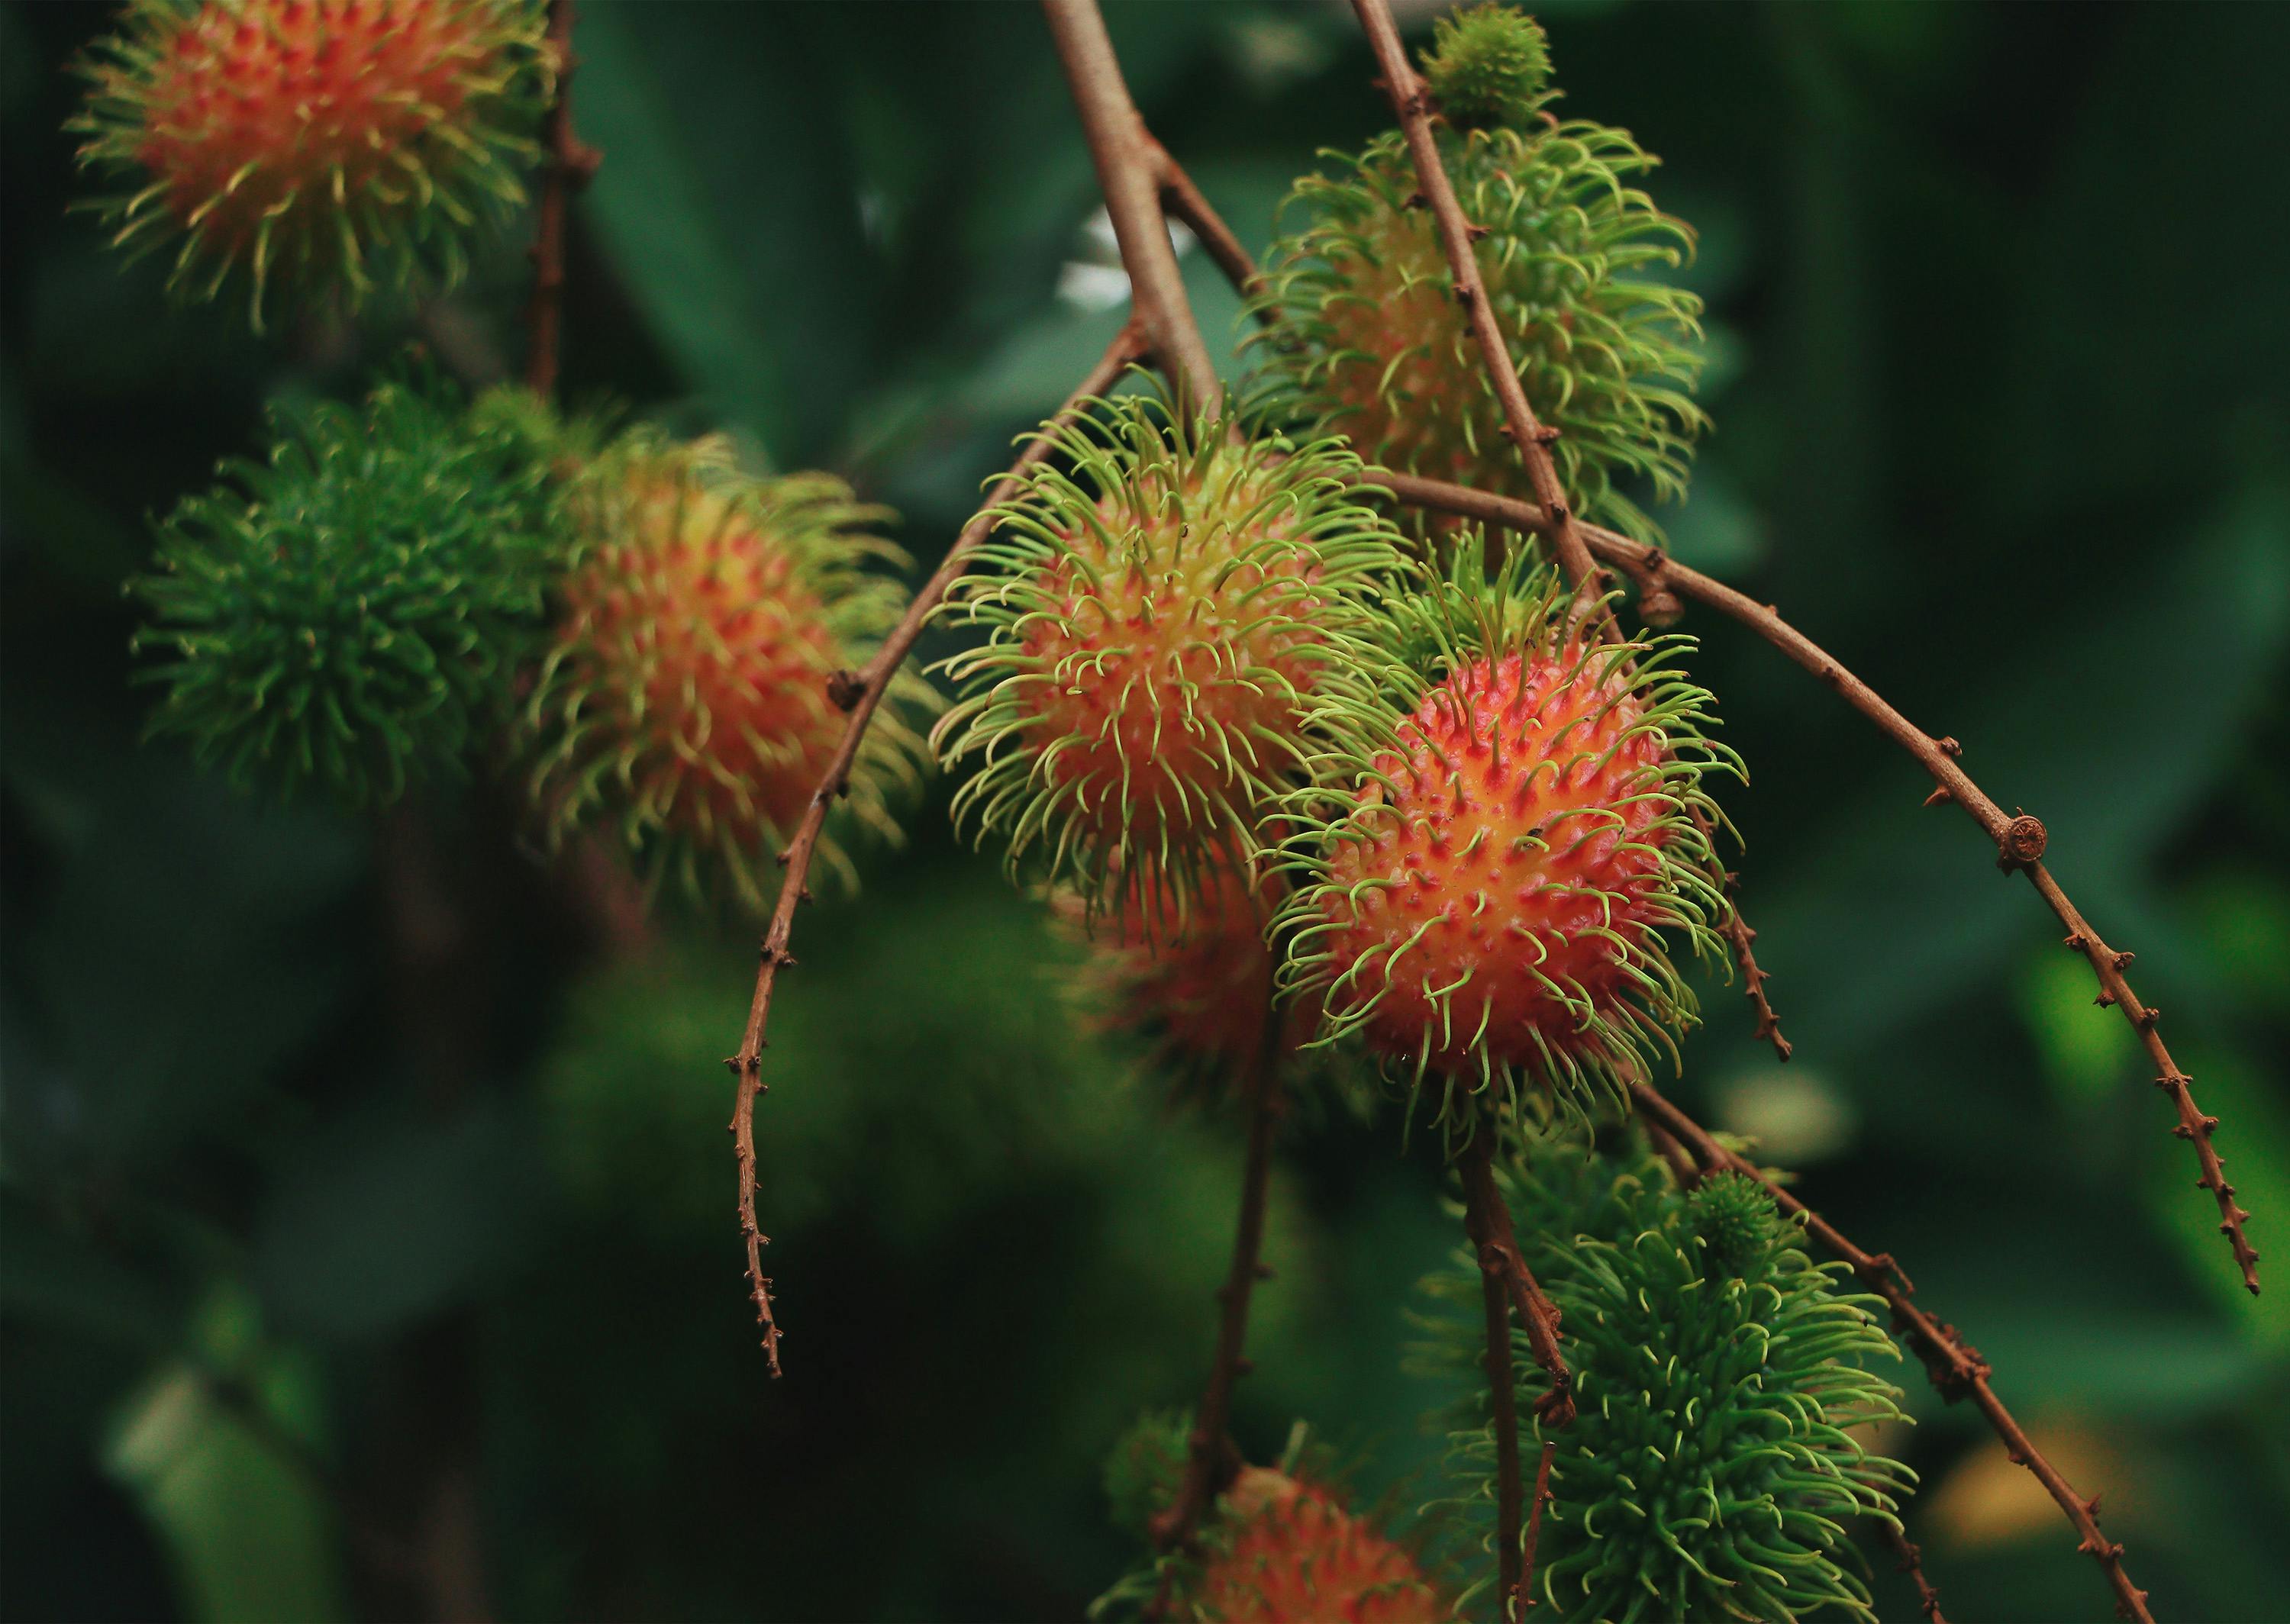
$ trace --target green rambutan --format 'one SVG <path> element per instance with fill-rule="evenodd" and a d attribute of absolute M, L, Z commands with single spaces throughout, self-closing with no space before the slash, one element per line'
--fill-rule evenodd
<path fill-rule="evenodd" d="M 1555 1444 L 1549 1504 L 1541 1526 L 1533 1588 L 1561 1620 L 1795 1619 L 1831 1607 L 1874 1623 L 1867 1586 L 1846 1566 L 1851 1518 L 1894 1522 L 1915 1476 L 1855 1435 L 1873 1423 L 1905 1420 L 1897 1391 L 1870 1367 L 1901 1356 L 1875 1314 L 1882 1300 L 1838 1289 L 1842 1265 L 1814 1266 L 1766 1193 L 1744 1178 L 1689 1195 L 1643 1146 L 1594 1156 L 1578 1143 L 1543 1142 L 1498 1170 L 1528 1264 L 1557 1306 L 1578 1406 L 1573 1424 L 1544 1434 Z M 1451 1372 L 1478 1372 L 1484 1326 L 1477 1260 L 1461 1253 L 1427 1288 L 1450 1303 L 1433 1356 Z M 1472 1503 L 1483 1508 L 1493 1493 L 1493 1440 L 1476 1401 L 1457 1438 L 1453 1465 L 1475 1483 Z M 1523 1417 L 1541 1374 L 1519 1360 Z M 1718 1228 L 1738 1251 L 1721 1256 L 1707 1228 L 1718 1212 Z"/>
<path fill-rule="evenodd" d="M 273 416 L 273 444 L 264 461 L 227 460 L 215 491 L 186 498 L 157 528 L 156 571 L 129 584 L 152 617 L 135 644 L 169 657 L 144 677 L 167 685 L 153 731 L 189 738 L 202 760 L 220 760 L 240 782 L 260 771 L 291 790 L 315 781 L 354 804 L 394 799 L 417 772 L 459 768 L 462 756 L 508 711 L 513 671 L 540 635 L 547 585 L 559 561 L 551 489 L 524 443 L 443 391 L 393 380 L 376 388 L 362 410 L 334 403 Z"/>
<path fill-rule="evenodd" d="M 1435 21 L 1433 52 L 1421 61 L 1423 74 L 1439 111 L 1450 124 L 1459 129 L 1492 125 L 1525 126 L 1549 98 L 1543 93 L 1551 71 L 1546 36 L 1535 20 L 1513 8 L 1490 1 L 1453 12 Z"/>
<path fill-rule="evenodd" d="M 902 588 L 872 567 L 904 557 L 870 532 L 888 514 L 856 502 L 846 484 L 823 473 L 760 478 L 741 473 L 721 439 L 677 444 L 642 427 L 628 432 L 577 473 L 566 499 L 575 557 L 559 584 L 557 620 L 521 710 L 532 794 L 553 843 L 598 819 L 613 822 L 658 875 L 670 866 L 696 891 L 707 868 L 721 874 L 749 907 L 766 903 L 760 869 L 804 814 L 843 735 L 846 718 L 829 697 L 830 678 L 862 663 L 902 610 Z M 892 836 L 891 792 L 917 781 L 921 745 L 911 722 L 932 706 L 929 686 L 909 669 L 899 671 L 851 766 L 848 810 L 862 824 Z M 847 852 L 830 836 L 818 847 L 822 861 L 853 880 Z"/>
<path fill-rule="evenodd" d="M 1440 150 L 1467 218 L 1485 233 L 1477 244 L 1479 271 L 1527 399 L 1542 424 L 1560 431 L 1549 452 L 1579 514 L 1652 540 L 1660 532 L 1623 486 L 1643 481 L 1658 499 L 1683 496 L 1693 441 L 1707 420 L 1689 396 L 1700 372 L 1699 298 L 1657 278 L 1690 252 L 1693 234 L 1629 181 L 1657 163 L 1625 132 L 1594 124 L 1518 116 L 1520 125 L 1443 129 Z M 1255 309 L 1278 318 L 1257 335 L 1260 395 L 1270 409 L 1319 433 L 1341 433 L 1368 463 L 1532 501 L 1534 495 L 1488 381 L 1429 210 L 1413 205 L 1418 181 L 1404 138 L 1389 132 L 1355 158 L 1330 152 L 1341 172 L 1300 179 L 1282 209 L 1302 221 L 1273 245 Z M 1469 124 L 1485 120 L 1548 68 L 1494 7 L 1458 18 L 1431 68 Z M 1524 106 L 1535 113 L 1550 96 L 1537 92 Z"/>
<path fill-rule="evenodd" d="M 457 279 L 465 268 L 468 233 L 523 204 L 519 170 L 539 156 L 533 132 L 553 93 L 556 68 L 540 0 L 130 0 L 118 33 L 96 46 L 81 66 L 92 94 L 68 128 L 84 135 L 82 164 L 132 180 L 133 190 L 102 202 L 117 244 L 141 252 L 180 236 L 170 289 L 210 299 L 239 266 L 249 273 L 253 325 L 261 328 L 266 292 L 273 280 L 341 284 L 354 304 L 375 287 Z"/>
<path fill-rule="evenodd" d="M 1620 1100 L 1656 1042 L 1675 1054 L 1674 1036 L 1694 1019 L 1694 1000 L 1674 970 L 1661 932 L 1681 932 L 1697 955 L 1714 951 L 1727 904 L 1704 875 L 1710 853 L 1693 815 L 1719 820 L 1701 780 L 1712 768 L 1739 771 L 1730 752 L 1707 740 L 1710 696 L 1666 668 L 1691 644 L 1676 636 L 1614 645 L 1586 638 L 1568 624 L 1571 598 L 1553 572 L 1515 555 L 1490 573 L 1478 531 L 1462 532 L 1446 576 L 1429 591 L 1387 605 L 1399 675 L 1369 703 L 1332 717 L 1338 740 L 1319 784 L 1291 796 L 1287 867 L 1295 889 L 1281 916 L 1291 945 L 1283 988 L 1325 1001 L 1325 1043 L 1354 1033 L 1411 1086 L 1437 1074 L 1439 1121 L 1453 1124 L 1456 1093 L 1500 1090 L 1501 1104 L 1542 1107 L 1579 1113 L 1601 1095 Z"/>
<path fill-rule="evenodd" d="M 1320 748 L 1313 716 L 1331 694 L 1364 692 L 1368 608 L 1389 573 L 1405 568 L 1389 524 L 1349 494 L 1357 460 L 1329 440 L 1300 445 L 1237 440 L 1229 420 L 1200 422 L 1157 393 L 1101 402 L 1072 427 L 1045 430 L 1065 467 L 1038 463 L 948 606 L 958 623 L 984 631 L 984 644 L 945 662 L 963 691 L 934 735 L 941 759 L 951 767 L 974 756 L 979 767 L 956 795 L 956 819 L 1009 838 L 1013 865 L 1042 847 L 1051 873 L 1101 907 L 1117 897 L 1126 874 L 1149 869 L 1183 908 L 1197 888 L 1197 869 L 1212 859 L 1250 869 L 1261 812 L 1300 778 Z"/>

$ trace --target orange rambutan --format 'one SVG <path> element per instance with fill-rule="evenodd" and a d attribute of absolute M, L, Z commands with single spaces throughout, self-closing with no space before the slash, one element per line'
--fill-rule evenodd
<path fill-rule="evenodd" d="M 986 642 L 946 664 L 964 690 L 936 735 L 943 761 L 981 764 L 956 796 L 956 817 L 1009 836 L 1013 862 L 1040 846 L 1053 872 L 1101 906 L 1117 895 L 1123 874 L 1148 868 L 1181 899 L 1196 888 L 1195 870 L 1209 860 L 1250 864 L 1265 807 L 1307 776 L 1319 747 L 1318 708 L 1359 681 L 1373 651 L 1365 634 L 1368 604 L 1403 562 L 1390 525 L 1349 494 L 1357 461 L 1331 442 L 1300 446 L 1235 439 L 1229 420 L 1197 421 L 1157 393 L 1103 402 L 1074 427 L 1050 432 L 1063 465 L 1039 464 L 950 603 L 961 623 L 985 631 Z"/>
<path fill-rule="evenodd" d="M 1197 1571 L 1182 1588 L 1183 1616 L 1223 1624 L 1424 1624 L 1450 1617 L 1450 1605 L 1426 1576 L 1415 1555 L 1326 1487 L 1265 1468 L 1244 1470 L 1220 1505 L 1218 1524 L 1207 1537 Z"/>
<path fill-rule="evenodd" d="M 1703 738 L 1709 695 L 1664 667 L 1684 644 L 1675 637 L 1618 645 L 1586 641 L 1571 629 L 1557 577 L 1515 558 L 1488 576 L 1481 536 L 1468 531 L 1437 592 L 1393 611 L 1413 676 L 1361 719 L 1349 785 L 1296 797 L 1298 888 L 1285 914 L 1293 942 L 1285 981 L 1325 997 L 1331 1036 L 1357 1032 L 1391 1067 L 1476 1092 L 1497 1080 L 1533 1079 L 1545 1097 L 1579 1109 L 1599 1087 L 1616 1096 L 1643 1069 L 1647 1042 L 1666 1044 L 1694 1017 L 1694 1002 L 1669 960 L 1661 932 L 1675 929 L 1705 952 L 1726 905 L 1707 877 L 1709 852 L 1694 812 L 1717 819 L 1700 780 L 1732 756 Z"/>
<path fill-rule="evenodd" d="M 524 709 L 534 795 L 554 837 L 601 816 L 617 821 L 632 844 L 677 864 L 696 885 L 704 857 L 726 874 L 744 900 L 762 905 L 757 860 L 802 818 L 842 740 L 846 718 L 828 695 L 830 678 L 860 664 L 899 615 L 903 594 L 869 564 L 900 556 L 869 531 L 887 515 L 856 503 L 843 482 L 818 473 L 757 479 L 739 473 L 720 440 L 677 444 L 637 429 L 578 476 L 568 500 L 577 553 L 560 587 L 561 615 Z M 847 798 L 861 820 L 892 833 L 885 792 L 914 776 L 921 743 L 907 719 L 929 704 L 927 685 L 901 671 L 850 768 Z M 848 876 L 846 854 L 823 840 L 821 855 Z"/>
<path fill-rule="evenodd" d="M 468 231 L 522 204 L 518 170 L 538 155 L 532 134 L 553 92 L 556 65 L 538 0 L 132 0 L 120 31 L 90 55 L 83 70 L 93 85 L 87 107 L 70 127 L 85 135 L 82 163 L 136 179 L 135 190 L 104 204 L 119 245 L 149 249 L 178 233 L 182 239 L 170 286 L 210 298 L 238 265 L 251 273 L 253 322 L 260 328 L 266 291 L 274 277 L 340 279 L 354 301 L 377 284 L 403 285 L 420 274 L 450 283 L 464 269 Z"/>

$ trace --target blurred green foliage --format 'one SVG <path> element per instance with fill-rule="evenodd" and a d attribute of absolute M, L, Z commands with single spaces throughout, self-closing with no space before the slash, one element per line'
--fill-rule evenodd
<path fill-rule="evenodd" d="M 316 318 L 268 340 L 162 300 L 156 267 L 119 271 L 72 200 L 65 60 L 106 23 L 101 8 L 47 3 L 0 9 L 0 1612 L 20 1618 L 416 1616 L 468 1603 L 509 1616 L 1070 1618 L 1131 1556 L 1105 1516 L 1098 1464 L 1141 1410 L 1190 1402 L 1206 1360 L 1239 1150 L 1231 1121 L 1171 1110 L 1138 1060 L 1074 1026 L 1042 912 L 942 833 L 943 790 L 856 900 L 812 910 L 775 1020 L 758 1135 L 789 1374 L 767 1383 L 743 1301 L 723 1118 L 753 943 L 719 921 L 663 916 L 645 952 L 613 955 L 486 784 L 380 822 L 243 798 L 143 732 L 120 584 L 148 560 L 147 519 L 255 444 L 265 404 L 356 394 L 412 333 L 462 367 L 514 352 L 523 236 L 501 241 L 452 304 L 348 330 Z M 2290 1260 L 2290 748 L 2278 695 L 2290 661 L 2290 128 L 2279 116 L 2285 8 L 1564 5 L 1546 12 L 1565 113 L 1625 125 L 1667 160 L 1653 190 L 1702 233 L 1687 279 L 1712 315 L 1711 437 L 1688 507 L 1661 513 L 1679 553 L 1767 596 L 2052 828 L 2052 866 L 2159 1005 L 2272 1260 Z M 1711 986 L 1682 1092 L 1804 1166 L 1806 1197 L 1913 1269 L 1924 1299 L 1996 1360 L 1999 1388 L 2105 1514 L 2166 1616 L 2241 1620 L 2280 1612 L 2274 1541 L 2290 1509 L 2290 1281 L 2245 1297 L 2127 1028 L 2101 1011 L 2041 907 L 1866 725 L 1740 630 L 1701 620 L 1698 662 L 1755 777 L 1728 804 L 1749 837 L 1744 893 L 1798 1058 L 1782 1091 L 1727 990 Z M 902 543 L 930 563 L 1022 429 L 1061 398 L 1120 318 L 1085 154 L 1032 6 L 585 4 L 578 122 L 607 156 L 573 233 L 566 362 L 573 397 L 610 388 L 678 429 L 725 428 L 779 467 L 828 466 L 906 515 Z M 1414 1497 L 1438 1448 L 1397 1365 L 1410 1285 L 1452 1246 L 1429 1159 L 1333 1112 L 1287 1146 L 1239 1430 L 1266 1457 L 1298 1414 Z M 1114 36 L 1152 124 L 1253 247 L 1316 147 L 1360 145 L 1384 120 L 1363 48 L 1337 6 L 1116 4 Z M 2097 1617 L 2103 1594 L 2065 1526 L 1972 1418 L 1915 1389 L 1910 1525 L 1956 1617 Z M 1197 252 L 1183 260 L 1212 338 L 1232 339 L 1238 302 Z M 1912 1608 L 1875 1556 L 1886 1616 Z"/>

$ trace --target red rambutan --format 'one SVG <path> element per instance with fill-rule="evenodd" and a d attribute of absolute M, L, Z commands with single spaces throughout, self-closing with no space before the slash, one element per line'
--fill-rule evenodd
<path fill-rule="evenodd" d="M 1661 932 L 1678 929 L 1701 951 L 1726 904 L 1706 878 L 1707 844 L 1691 812 L 1714 814 L 1700 775 L 1726 755 L 1701 739 L 1707 694 L 1661 667 L 1678 640 L 1612 646 L 1573 636 L 1555 576 L 1513 561 L 1487 580 L 1478 534 L 1468 532 L 1449 579 L 1431 599 L 1397 608 L 1403 637 L 1413 636 L 1420 676 L 1362 723 L 1354 788 L 1313 797 L 1296 842 L 1305 882 L 1287 909 L 1295 940 L 1289 980 L 1324 992 L 1334 1032 L 1357 1031 L 1387 1062 L 1477 1087 L 1524 1075 L 1576 1107 L 1590 1083 L 1615 1091 L 1643 1069 L 1645 1039 L 1665 1043 L 1693 1017 L 1693 1000 L 1669 964 Z"/>
<path fill-rule="evenodd" d="M 747 901 L 762 904 L 756 863 L 802 816 L 844 732 L 845 718 L 827 694 L 831 676 L 858 665 L 900 612 L 900 589 L 865 566 L 898 555 L 864 530 L 886 516 L 855 503 L 843 483 L 821 474 L 756 480 L 738 474 L 720 441 L 676 446 L 639 430 L 578 476 L 570 499 L 577 555 L 561 586 L 562 614 L 525 709 L 536 797 L 555 836 L 600 814 L 618 820 L 632 844 L 676 856 L 695 884 L 702 854 L 716 858 Z M 847 795 L 861 819 L 890 832 L 885 794 L 891 781 L 912 779 L 920 742 L 901 716 L 928 704 L 926 684 L 902 671 L 853 764 Z M 821 853 L 848 876 L 848 859 L 825 841 Z"/>
<path fill-rule="evenodd" d="M 170 286 L 183 288 L 201 260 L 210 268 L 193 291 L 210 297 L 238 264 L 251 271 L 255 324 L 274 272 L 341 278 L 354 300 L 380 281 L 400 285 L 420 272 L 452 281 L 464 267 L 463 235 L 483 217 L 499 218 L 524 201 L 516 171 L 538 154 L 531 135 L 551 93 L 556 67 L 536 0 L 132 0 L 122 32 L 98 48 L 83 69 L 93 86 L 87 108 L 70 126 L 86 136 L 82 162 L 140 178 L 137 190 L 107 204 L 119 244 L 151 248 L 174 232 L 184 237 Z"/>
<path fill-rule="evenodd" d="M 1424 1624 L 1450 1616 L 1449 1604 L 1426 1577 L 1414 1555 L 1325 1488 L 1268 1468 L 1246 1469 L 1225 1497 L 1197 1575 L 1184 1588 L 1183 1603 L 1188 1617 L 1226 1624 Z"/>

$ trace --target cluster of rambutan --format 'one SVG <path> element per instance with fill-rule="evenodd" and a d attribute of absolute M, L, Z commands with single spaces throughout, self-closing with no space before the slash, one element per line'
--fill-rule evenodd
<path fill-rule="evenodd" d="M 546 842 L 597 824 L 617 828 L 649 866 L 761 905 L 757 868 L 803 814 L 845 728 L 828 691 L 835 674 L 861 663 L 901 609 L 900 588 L 875 567 L 898 556 L 872 532 L 885 516 L 826 475 L 746 475 L 719 440 L 678 443 L 642 426 L 606 439 L 594 425 L 564 425 L 522 391 L 496 391 L 466 406 L 433 378 L 383 383 L 361 412 L 336 404 L 280 417 L 265 461 L 226 465 L 222 487 L 186 500 L 159 526 L 155 571 L 134 584 L 152 619 L 138 643 L 169 657 L 147 674 L 166 686 L 156 723 L 244 778 L 269 777 L 289 790 L 312 783 L 354 804 L 393 800 L 418 778 L 461 772 L 473 756 L 522 766 Z M 888 830 L 888 796 L 915 776 L 927 688 L 902 671 L 849 774 L 848 819 Z M 832 838 L 821 848 L 833 865 L 849 865 Z"/>

